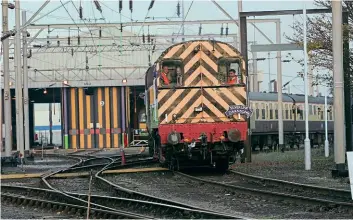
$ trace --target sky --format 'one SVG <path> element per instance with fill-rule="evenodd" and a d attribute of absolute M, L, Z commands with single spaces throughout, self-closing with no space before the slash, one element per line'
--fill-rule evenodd
<path fill-rule="evenodd" d="M 123 6 L 121 20 L 119 13 L 119 1 L 100 1 L 103 12 L 102 14 L 96 9 L 92 1 L 84 0 L 78 1 L 72 0 L 77 8 L 82 4 L 84 17 L 91 20 L 104 18 L 105 20 L 96 22 L 129 22 L 131 18 L 135 21 L 144 21 L 146 16 L 151 17 L 145 21 L 160 20 L 182 20 L 176 16 L 176 8 L 178 1 L 166 0 L 162 1 L 156 0 L 152 9 L 148 11 L 150 0 L 134 0 L 132 15 L 129 9 L 129 0 L 123 0 Z M 184 5 L 186 20 L 204 20 L 229 19 L 209 0 L 184 0 Z M 307 9 L 316 7 L 312 1 L 291 1 L 287 0 L 277 1 L 259 1 L 243 0 L 243 11 L 264 11 L 279 10 L 302 9 L 305 5 Z M 82 23 L 74 6 L 70 2 L 65 5 L 67 11 L 62 7 L 35 23 L 39 24 L 62 23 Z M 276 67 L 276 52 L 271 52 L 269 56 L 273 59 L 258 62 L 258 69 L 264 72 L 263 82 L 260 90 L 265 91 L 268 87 L 268 73 L 271 72 L 271 79 L 276 79 L 277 72 Z M 276 16 L 257 17 L 254 19 L 280 18 L 281 22 L 281 33 L 282 43 L 286 43 L 285 35 L 291 36 L 293 32 L 290 26 L 296 20 L 303 22 L 303 15 L 289 16 Z M 282 63 L 283 80 L 283 84 L 293 79 L 303 69 L 300 65 L 294 62 Z M 217 3 L 229 13 L 233 18 L 237 19 L 238 15 L 238 2 L 235 0 L 230 1 L 222 0 L 217 0 Z M 150 34 L 173 34 L 180 33 L 180 26 L 160 26 L 150 28 Z M 45 1 L 21 1 L 21 10 L 26 10 L 28 19 Z M 274 42 L 276 34 L 275 23 L 264 23 L 255 25 Z M 268 44 L 269 42 L 258 32 L 250 25 L 248 25 L 248 41 L 256 41 L 257 44 Z M 304 93 L 304 82 L 300 77 L 291 82 L 291 93 Z M 50 2 L 40 14 L 44 15 L 68 1 L 66 0 L 55 0 Z M 202 32 L 220 34 L 221 23 L 218 25 L 202 25 Z M 282 60 L 287 59 L 288 52 L 297 59 L 303 58 L 303 51 L 286 51 L 282 53 Z M 49 32 L 43 31 L 40 37 L 53 36 L 59 35 L 66 36 L 67 30 Z M 198 34 L 199 25 L 189 25 L 185 27 L 185 34 Z M 15 23 L 14 10 L 9 10 L 9 28 L 13 27 Z M 233 34 L 238 32 L 238 27 L 233 23 L 229 22 L 229 34 Z M 268 58 L 268 52 L 264 52 L 257 55 L 258 58 Z M 138 27 L 132 30 L 136 33 L 144 31 L 147 32 L 146 27 L 143 30 Z"/>

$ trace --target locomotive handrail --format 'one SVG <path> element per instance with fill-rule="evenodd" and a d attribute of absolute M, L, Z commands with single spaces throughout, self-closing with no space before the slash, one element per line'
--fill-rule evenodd
<path fill-rule="evenodd" d="M 186 86 L 180 87 L 182 86 L 169 87 L 171 86 L 167 87 L 167 86 L 162 87 L 158 87 L 158 90 L 175 89 L 193 89 L 210 88 L 220 88 L 237 87 L 246 87 L 246 85 L 244 84 L 236 84 L 234 85 L 225 85 L 209 86 Z"/>

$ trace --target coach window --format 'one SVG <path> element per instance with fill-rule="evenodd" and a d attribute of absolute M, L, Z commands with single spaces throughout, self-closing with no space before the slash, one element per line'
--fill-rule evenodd
<path fill-rule="evenodd" d="M 260 115 L 259 104 L 257 103 L 255 104 L 256 114 L 256 119 L 260 119 Z"/>
<path fill-rule="evenodd" d="M 292 104 L 288 104 L 287 108 L 288 110 L 288 114 L 289 118 L 287 118 L 291 120 L 292 118 Z"/>
<path fill-rule="evenodd" d="M 153 73 L 154 69 L 154 66 L 153 66 L 149 68 L 146 73 L 145 78 L 145 89 L 148 90 L 148 88 L 152 86 L 153 84 L 154 77 Z"/>
<path fill-rule="evenodd" d="M 278 104 L 276 104 L 274 105 L 275 111 L 275 118 L 273 119 L 278 119 Z"/>
<path fill-rule="evenodd" d="M 227 84 L 231 85 L 238 84 L 242 84 L 243 81 L 241 71 L 241 60 L 237 57 L 223 57 L 218 60 L 218 74 L 217 78 L 221 84 Z"/>
<path fill-rule="evenodd" d="M 262 119 L 266 119 L 266 113 L 265 104 L 261 104 L 262 109 L 261 107 L 262 113 Z"/>
<path fill-rule="evenodd" d="M 333 119 L 333 117 L 332 106 L 328 106 L 328 120 L 332 121 Z"/>
<path fill-rule="evenodd" d="M 171 87 L 178 86 L 183 86 L 184 84 L 183 79 L 184 74 L 182 62 L 181 60 L 170 59 L 166 59 L 161 62 L 159 80 L 160 80 L 160 84 L 162 87 L 166 87 L 173 86 Z"/>
<path fill-rule="evenodd" d="M 304 106 L 300 105 L 297 110 L 298 111 L 299 119 L 299 120 L 303 120 L 304 118 L 303 109 L 302 111 L 303 107 Z"/>

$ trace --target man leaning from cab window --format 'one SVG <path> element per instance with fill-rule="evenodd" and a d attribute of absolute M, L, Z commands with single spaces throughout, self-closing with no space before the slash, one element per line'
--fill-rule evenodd
<path fill-rule="evenodd" d="M 166 86 L 170 85 L 170 82 L 168 74 L 169 73 L 168 66 L 164 65 L 162 69 L 162 71 L 160 75 L 160 79 L 161 83 L 162 86 Z"/>
<path fill-rule="evenodd" d="M 229 72 L 229 78 L 227 84 L 232 85 L 237 84 L 238 80 L 237 79 L 236 71 L 234 69 L 230 69 Z"/>

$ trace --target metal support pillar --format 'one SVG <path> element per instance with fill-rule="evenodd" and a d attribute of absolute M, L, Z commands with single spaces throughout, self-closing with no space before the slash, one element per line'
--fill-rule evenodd
<path fill-rule="evenodd" d="M 346 28 L 344 28 L 343 33 L 343 60 L 344 82 L 344 90 L 345 98 L 344 96 L 345 110 L 345 114 L 346 136 L 346 151 L 353 151 L 352 124 L 352 116 L 351 105 L 352 107 L 351 98 L 351 83 L 352 83 L 350 70 L 349 53 L 350 55 L 349 40 L 349 30 Z M 348 21 L 349 17 L 347 12 L 343 12 L 342 17 L 342 23 L 344 26 L 348 26 Z"/>
<path fill-rule="evenodd" d="M 279 150 L 280 148 L 282 152 L 284 151 L 283 122 L 283 113 L 282 108 L 283 110 L 282 87 L 282 66 L 281 55 L 281 51 L 277 51 L 277 82 L 279 86 L 278 87 L 278 119 L 279 143 Z M 281 43 L 281 32 L 280 21 L 276 22 L 276 43 L 279 44 Z"/>
<path fill-rule="evenodd" d="M 184 24 L 185 18 L 185 9 L 184 5 L 185 7 L 184 2 L 184 0 L 181 0 L 181 4 L 182 18 L 183 23 L 182 26 L 182 35 L 186 34 L 185 33 L 185 28 Z M 185 40 L 184 36 L 182 39 L 183 43 Z"/>
<path fill-rule="evenodd" d="M 333 46 L 333 68 L 334 90 L 334 140 L 334 148 L 335 150 L 334 155 L 336 166 L 336 170 L 338 174 L 345 170 L 345 147 L 344 142 L 345 138 L 344 129 L 344 108 L 341 107 L 344 106 L 343 76 L 343 60 L 342 27 L 342 1 L 332 1 L 333 39 L 332 48 Z"/>
<path fill-rule="evenodd" d="M 258 74 L 257 61 L 257 52 L 252 52 L 253 65 L 252 66 L 253 70 L 252 75 L 253 73 L 252 79 L 253 77 L 252 82 L 253 83 L 252 86 L 251 84 L 252 92 L 259 92 Z M 255 45 L 255 42 L 254 43 Z"/>
<path fill-rule="evenodd" d="M 3 110 L 3 105 L 2 92 L 3 94 L 2 89 L 3 91 L 2 86 L 2 77 L 0 77 L 0 149 L 2 153 L 3 149 L 3 134 L 2 136 L 3 130 L 3 116 L 2 118 Z"/>
<path fill-rule="evenodd" d="M 68 110 L 67 103 L 68 105 L 67 96 L 68 90 L 67 88 L 63 88 L 63 97 L 61 105 L 63 110 L 63 114 L 61 114 L 65 117 L 62 120 L 62 122 L 64 126 L 64 148 L 67 149 L 69 148 L 69 139 L 68 132 L 69 128 L 68 115 Z M 86 122 L 90 124 L 90 121 Z"/>
<path fill-rule="evenodd" d="M 327 110 L 328 112 L 327 105 L 327 89 L 325 86 L 325 107 L 324 109 L 325 113 L 324 111 L 325 123 L 325 157 L 329 157 L 329 149 L 328 132 L 328 117 Z"/>
<path fill-rule="evenodd" d="M 121 160 L 121 164 L 124 165 L 126 161 L 125 160 L 124 144 L 125 142 L 125 123 L 126 119 L 125 114 L 125 89 L 127 89 L 123 86 L 122 88 L 121 86 L 121 118 L 122 123 L 121 128 L 122 128 L 121 133 L 121 137 L 120 154 L 122 159 Z"/>
<path fill-rule="evenodd" d="M 52 117 L 52 107 L 53 103 L 49 103 L 49 145 L 52 145 L 53 141 L 53 137 L 52 126 L 53 122 Z"/>
<path fill-rule="evenodd" d="M 271 88 L 271 59 L 270 54 L 272 53 L 268 52 L 268 93 L 270 93 L 272 89 Z"/>
<path fill-rule="evenodd" d="M 241 53 L 245 62 L 246 75 L 247 97 L 249 97 L 249 88 L 251 88 L 249 81 L 248 60 L 247 41 L 247 24 L 246 26 L 247 18 L 245 17 L 240 17 L 240 31 L 241 29 L 240 35 L 241 49 Z M 251 135 L 250 122 L 250 118 L 247 119 L 248 129 L 247 140 L 244 147 L 245 147 L 245 152 L 242 156 L 242 161 L 251 162 L 251 155 L 252 151 L 251 144 Z M 247 99 L 247 104 L 249 107 L 249 99 Z"/>
<path fill-rule="evenodd" d="M 12 123 L 11 100 L 10 83 L 9 60 L 9 39 L 5 39 L 2 43 L 3 43 L 3 54 L 4 76 L 4 108 L 5 138 L 5 156 L 11 156 L 12 146 Z M 8 31 L 8 2 L 7 0 L 3 0 L 2 3 L 2 24 L 3 34 Z"/>
<path fill-rule="evenodd" d="M 242 0 L 238 0 L 238 20 L 240 20 L 240 11 L 241 13 L 243 9 L 241 8 L 243 8 L 242 5 Z M 237 48 L 240 48 L 241 42 L 241 27 L 242 26 L 238 25 L 238 33 L 239 39 L 238 43 L 239 43 L 237 46 Z"/>
<path fill-rule="evenodd" d="M 24 148 L 26 151 L 30 150 L 30 144 L 29 123 L 29 106 L 28 85 L 28 74 L 27 53 L 27 32 L 25 28 L 23 31 L 23 50 L 22 48 L 23 54 L 23 98 L 24 107 L 23 105 L 24 111 L 24 130 L 25 128 L 24 137 Z M 26 24 L 26 11 L 22 11 L 22 24 Z"/>
<path fill-rule="evenodd" d="M 304 28 L 303 35 L 304 43 L 304 77 L 305 105 L 305 138 L 304 142 L 305 152 L 305 170 L 311 170 L 311 148 L 309 134 L 309 113 L 308 92 L 308 70 L 307 65 L 308 61 L 307 40 L 307 18 L 306 7 L 304 3 L 303 15 L 304 19 L 303 18 Z"/>
<path fill-rule="evenodd" d="M 16 0 L 15 5 L 15 22 L 16 26 L 15 45 L 15 58 L 14 63 L 15 61 L 16 79 L 16 129 L 17 133 L 16 135 L 17 151 L 18 149 L 23 156 L 24 154 L 23 133 L 23 103 L 22 88 L 22 84 L 21 51 L 21 37 L 20 24 L 21 26 L 20 19 L 21 14 L 20 9 L 20 1 Z"/>

